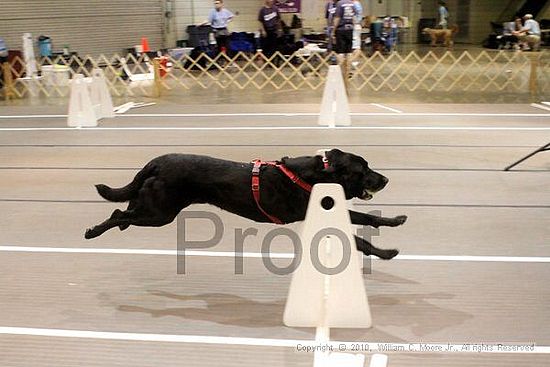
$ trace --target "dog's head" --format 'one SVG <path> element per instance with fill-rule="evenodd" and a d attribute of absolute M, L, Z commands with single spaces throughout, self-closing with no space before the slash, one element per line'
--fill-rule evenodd
<path fill-rule="evenodd" d="M 422 34 L 427 34 L 431 33 L 432 29 L 430 28 L 423 28 L 422 30 Z"/>
<path fill-rule="evenodd" d="M 329 164 L 325 169 L 321 156 L 306 156 L 293 158 L 285 157 L 281 159 L 282 163 L 295 172 L 303 179 L 311 184 L 320 183 L 338 183 L 344 188 L 346 199 L 350 199 L 356 197 L 365 200 L 370 200 L 375 193 L 383 189 L 389 181 L 386 177 L 370 169 L 366 160 L 359 156 L 336 149 L 324 152 Z"/>
<path fill-rule="evenodd" d="M 347 200 L 355 197 L 365 200 L 370 200 L 375 193 L 383 189 L 389 181 L 386 177 L 370 168 L 367 161 L 360 156 L 349 153 L 343 152 L 337 149 L 333 149 L 325 153 L 329 163 L 329 167 L 325 170 L 327 175 L 331 178 L 331 182 L 339 183 L 344 189 Z"/>

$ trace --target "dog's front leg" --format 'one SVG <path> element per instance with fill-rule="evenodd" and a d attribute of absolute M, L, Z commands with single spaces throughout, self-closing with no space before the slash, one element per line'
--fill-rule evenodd
<path fill-rule="evenodd" d="M 376 256 L 382 259 L 387 260 L 391 259 L 396 256 L 400 251 L 396 249 L 380 249 L 376 247 L 369 242 L 362 238 L 354 235 L 357 249 L 362 252 L 367 256 L 372 255 Z"/>
<path fill-rule="evenodd" d="M 352 224 L 360 225 L 366 225 L 371 226 L 377 228 L 381 226 L 385 226 L 394 227 L 404 224 L 407 220 L 407 216 L 403 215 L 392 218 L 374 216 L 374 215 L 358 212 L 353 211 L 349 211 Z"/>

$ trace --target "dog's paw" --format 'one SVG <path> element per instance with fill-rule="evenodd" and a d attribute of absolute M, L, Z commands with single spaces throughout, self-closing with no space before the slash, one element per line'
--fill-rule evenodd
<path fill-rule="evenodd" d="M 408 217 L 405 215 L 399 215 L 401 216 L 397 216 L 393 218 L 392 217 L 392 221 L 391 226 L 398 226 L 403 224 L 407 221 Z"/>
<path fill-rule="evenodd" d="M 395 249 L 391 249 L 389 250 L 382 250 L 380 254 L 379 253 L 379 258 L 383 259 L 384 260 L 389 260 L 393 258 L 398 255 L 399 251 L 400 250 Z"/>
<path fill-rule="evenodd" d="M 92 239 L 98 236 L 99 236 L 99 232 L 98 234 L 96 230 L 95 232 L 94 229 L 87 229 L 84 236 L 85 239 Z"/>

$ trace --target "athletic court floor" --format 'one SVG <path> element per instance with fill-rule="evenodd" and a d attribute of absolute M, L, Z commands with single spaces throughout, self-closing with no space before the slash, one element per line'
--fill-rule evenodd
<path fill-rule="evenodd" d="M 85 241 L 84 230 L 106 218 L 118 204 L 104 202 L 95 192 L 93 183 L 124 186 L 151 157 L 170 152 L 203 154 L 242 161 L 314 154 L 317 149 L 335 147 L 365 156 L 371 166 L 391 179 L 387 187 L 369 202 L 353 201 L 357 211 L 379 210 L 384 216 L 409 215 L 408 223 L 398 228 L 383 228 L 373 242 L 383 248 L 400 248 L 400 255 L 391 261 L 371 260 L 372 273 L 364 276 L 374 324 L 371 329 L 331 329 L 331 340 L 395 348 L 423 343 L 445 345 L 455 350 L 437 353 L 400 351 L 388 352 L 388 366 L 549 366 L 550 353 L 550 153 L 542 152 L 506 173 L 502 168 L 550 141 L 550 110 L 525 104 L 486 105 L 410 104 L 352 104 L 352 127 L 330 128 L 316 126 L 318 105 L 157 105 L 129 112 L 114 119 L 101 121 L 99 129 L 66 129 L 64 106 L 2 107 L 0 122 L 0 359 L 1 367 L 56 366 L 313 366 L 313 354 L 297 350 L 298 344 L 315 340 L 315 329 L 284 327 L 282 317 L 291 276 L 269 274 L 258 255 L 263 237 L 274 226 L 253 223 L 212 207 L 196 206 L 190 210 L 210 210 L 223 218 L 225 229 L 221 243 L 186 258 L 187 274 L 176 274 L 176 223 L 162 228 L 131 228 L 126 231 L 111 230 L 95 240 Z M 259 236 L 245 240 L 244 275 L 234 275 L 234 229 L 259 228 Z M 278 265 L 288 264 L 291 245 L 283 240 L 275 240 L 271 249 Z M 189 239 L 206 239 L 213 228 L 199 223 L 187 227 Z M 535 345 L 528 353 L 504 353 L 493 346 L 498 345 Z"/>

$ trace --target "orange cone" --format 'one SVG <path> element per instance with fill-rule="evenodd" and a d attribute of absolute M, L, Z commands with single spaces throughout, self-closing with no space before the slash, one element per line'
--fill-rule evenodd
<path fill-rule="evenodd" d="M 142 37 L 141 42 L 142 48 L 142 52 L 149 52 L 150 50 L 147 37 Z"/>

